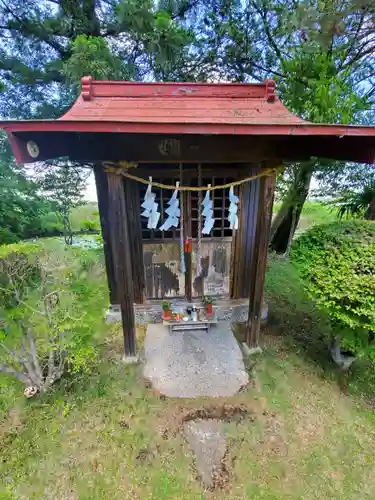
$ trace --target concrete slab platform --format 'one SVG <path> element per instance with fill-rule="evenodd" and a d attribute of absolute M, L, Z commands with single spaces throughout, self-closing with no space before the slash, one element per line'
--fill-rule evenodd
<path fill-rule="evenodd" d="M 237 393 L 240 388 L 248 382 L 248 376 L 244 364 L 241 350 L 231 330 L 229 322 L 222 322 L 208 331 L 188 331 L 170 333 L 167 326 L 156 324 L 148 324 L 144 347 L 145 364 L 144 369 L 144 376 L 151 381 L 154 388 L 162 394 L 171 397 L 188 398 L 205 397 L 223 397 L 232 396 Z"/>

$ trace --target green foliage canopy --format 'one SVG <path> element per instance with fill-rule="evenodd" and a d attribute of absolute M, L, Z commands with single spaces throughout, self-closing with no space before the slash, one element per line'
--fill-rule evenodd
<path fill-rule="evenodd" d="M 3 97 L 0 101 L 0 114 L 4 116 L 21 117 L 56 117 L 70 105 L 77 93 L 77 82 L 81 76 L 89 74 L 98 79 L 115 79 L 142 80 L 146 78 L 163 79 L 174 79 L 173 73 L 177 67 L 178 71 L 191 60 L 189 50 L 193 37 L 192 30 L 181 21 L 193 2 L 181 1 L 159 6 L 150 0 L 45 0 L 38 2 L 34 0 L 4 0 L 0 5 L 0 35 L 2 42 L 0 53 L 0 80 L 3 90 Z"/>
<path fill-rule="evenodd" d="M 39 195 L 37 184 L 28 178 L 24 169 L 14 163 L 5 137 L 1 135 L 0 143 L 0 244 L 16 242 L 21 238 L 29 238 L 43 234 L 42 221 L 44 215 L 51 209 L 51 205 Z"/>

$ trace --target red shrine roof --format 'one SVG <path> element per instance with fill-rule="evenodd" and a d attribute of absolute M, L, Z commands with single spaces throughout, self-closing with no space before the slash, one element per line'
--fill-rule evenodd
<path fill-rule="evenodd" d="M 82 80 L 82 93 L 74 105 L 60 120 L 89 121 L 142 124 L 148 132 L 163 131 L 171 133 L 171 127 L 178 126 L 178 130 L 187 133 L 192 131 L 191 125 L 207 125 L 207 133 L 240 133 L 245 131 L 238 127 L 260 125 L 291 125 L 304 123 L 303 121 L 289 112 L 275 96 L 275 83 L 269 80 L 262 84 L 250 84 L 157 83 L 107 82 L 98 81 L 94 82 L 88 77 Z M 222 126 L 229 125 L 230 129 Z"/>
<path fill-rule="evenodd" d="M 83 77 L 82 82 L 82 92 L 67 114 L 56 120 L 2 121 L 0 125 L 7 133 L 17 160 L 21 162 L 30 162 L 65 155 L 62 143 L 67 141 L 67 134 L 107 133 L 124 134 L 189 134 L 202 135 L 253 136 L 294 137 L 293 141 L 285 139 L 283 145 L 290 149 L 296 144 L 297 137 L 301 136 L 305 137 L 310 150 L 314 144 L 306 138 L 314 136 L 316 145 L 321 137 L 325 145 L 321 151 L 317 148 L 316 156 L 326 155 L 327 150 L 330 158 L 343 159 L 375 163 L 375 127 L 340 125 L 314 124 L 303 120 L 289 112 L 275 94 L 275 84 L 271 79 L 259 84 L 217 83 L 145 83 L 117 81 L 95 81 L 90 77 Z M 25 142 L 36 134 L 53 132 L 60 134 L 58 152 L 53 152 L 50 145 L 48 154 L 38 158 L 30 155 Z M 337 139 L 352 138 L 341 143 L 345 150 L 345 154 L 330 153 L 333 146 L 338 151 L 339 147 Z M 281 157 L 285 159 L 290 158 L 283 146 Z M 302 137 L 298 145 L 302 146 Z"/>

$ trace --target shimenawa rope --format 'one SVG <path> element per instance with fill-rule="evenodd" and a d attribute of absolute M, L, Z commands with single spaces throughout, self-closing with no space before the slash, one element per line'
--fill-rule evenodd
<path fill-rule="evenodd" d="M 261 172 L 255 175 L 246 178 L 222 185 L 193 187 L 194 186 L 182 186 L 181 183 L 178 187 L 175 185 L 168 185 L 160 183 L 139 177 L 131 174 L 119 168 L 114 168 L 105 164 L 105 172 L 115 173 L 119 175 L 122 175 L 130 179 L 144 184 L 149 185 L 163 189 L 175 190 L 176 189 L 180 191 L 194 191 L 196 192 L 209 190 L 210 191 L 221 189 L 226 189 L 232 186 L 234 187 L 258 178 L 272 175 L 278 172 L 281 168 L 271 168 L 262 170 Z"/>

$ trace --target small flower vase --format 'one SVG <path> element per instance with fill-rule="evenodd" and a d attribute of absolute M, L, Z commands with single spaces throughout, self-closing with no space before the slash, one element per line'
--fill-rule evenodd
<path fill-rule="evenodd" d="M 172 320 L 172 311 L 170 310 L 164 310 L 163 313 L 163 319 L 169 321 L 167 320 Z"/>

